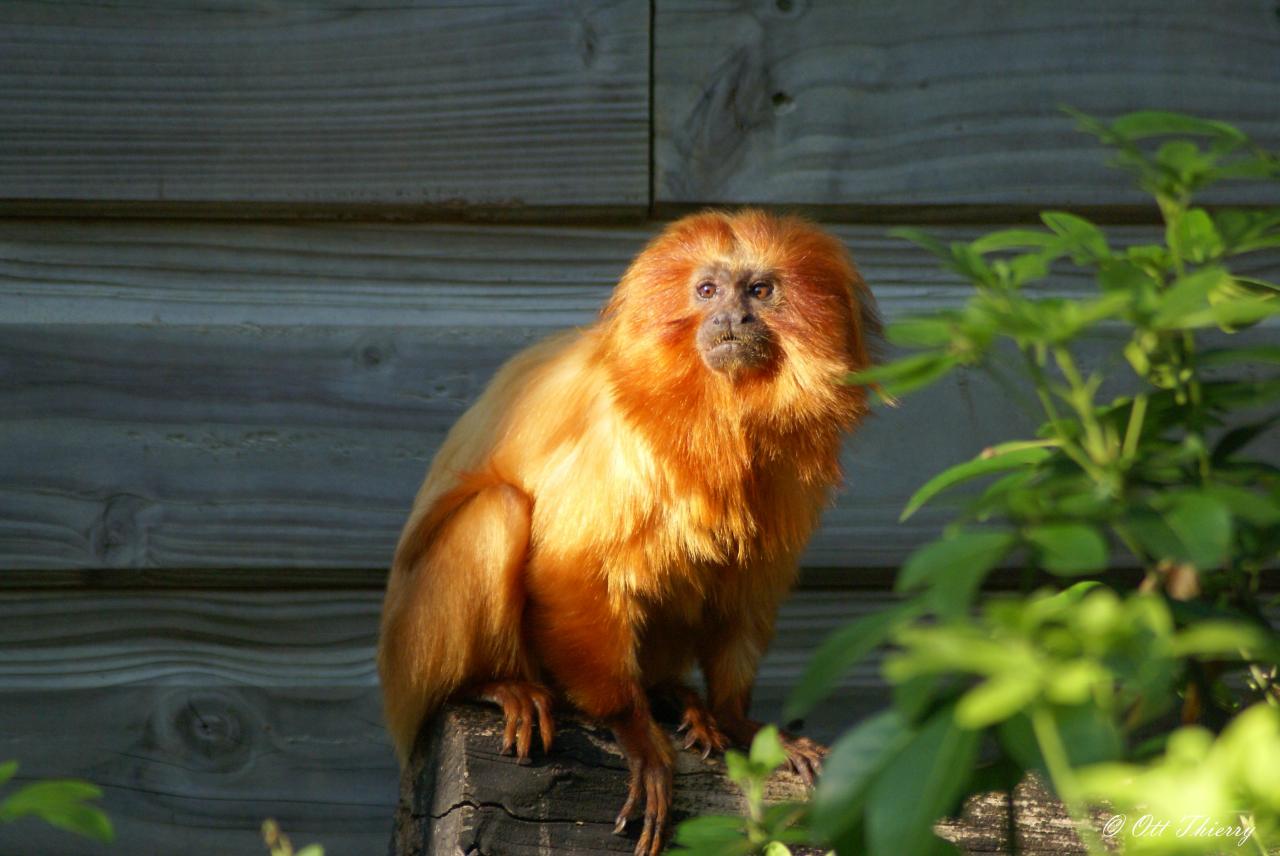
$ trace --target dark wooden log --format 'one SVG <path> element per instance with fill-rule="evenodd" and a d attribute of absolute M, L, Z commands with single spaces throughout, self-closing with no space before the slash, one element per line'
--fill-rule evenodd
<path fill-rule="evenodd" d="M 631 853 L 638 833 L 633 827 L 625 837 L 612 834 L 614 818 L 626 794 L 627 767 L 607 729 L 562 717 L 551 755 L 535 751 L 531 764 L 522 766 L 500 752 L 502 722 L 496 710 L 474 705 L 449 706 L 424 728 L 403 775 L 390 852 L 394 856 L 570 853 L 575 854 Z M 745 813 L 745 800 L 737 786 L 728 779 L 721 759 L 704 760 L 691 752 L 680 752 L 675 777 L 673 824 L 696 815 Z M 1084 852 L 1064 811 L 1035 781 L 1023 782 L 1012 799 L 1019 854 L 1075 854 Z M 992 793 L 969 800 L 960 817 L 938 824 L 939 834 L 971 855 L 1007 853 L 1009 799 L 1006 794 Z M 769 802 L 804 799 L 806 789 L 796 775 L 782 770 L 771 779 L 765 795 Z"/>

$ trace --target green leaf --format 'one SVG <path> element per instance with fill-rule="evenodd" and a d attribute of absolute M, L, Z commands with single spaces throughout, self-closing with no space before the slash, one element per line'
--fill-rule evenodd
<path fill-rule="evenodd" d="M 94 806 L 83 803 L 67 803 L 48 806 L 35 812 L 48 824 L 89 839 L 108 844 L 114 840 L 114 831 L 111 821 L 104 812 Z"/>
<path fill-rule="evenodd" d="M 90 783 L 77 780 L 48 780 L 33 783 L 25 786 L 0 803 L 0 821 L 11 820 L 34 814 L 53 826 L 99 841 L 110 842 L 115 836 L 109 818 L 98 808 L 83 801 L 101 797 L 101 790 Z"/>
<path fill-rule="evenodd" d="M 1058 665 L 1045 679 L 1046 696 L 1055 703 L 1075 705 L 1085 703 L 1091 699 L 1094 689 L 1110 680 L 1110 673 L 1096 661 L 1085 659 L 1077 659 Z"/>
<path fill-rule="evenodd" d="M 1182 257 L 1197 263 L 1202 263 L 1220 255 L 1224 249 L 1223 241 L 1208 213 L 1203 208 L 1194 208 L 1187 211 L 1177 219 L 1171 231 L 1171 245 L 1177 248 Z"/>
<path fill-rule="evenodd" d="M 1205 311 L 1208 306 L 1208 295 L 1212 290 L 1230 282 L 1230 276 L 1224 269 L 1215 266 L 1204 268 L 1177 280 L 1162 296 L 1152 322 L 1153 326 L 1162 329 L 1184 326 L 1185 319 L 1192 314 Z"/>
<path fill-rule="evenodd" d="M 896 628 L 915 617 L 922 609 L 916 602 L 907 602 L 856 620 L 832 633 L 811 657 L 801 678 L 784 707 L 782 717 L 783 721 L 789 721 L 802 717 L 833 690 L 838 680 L 851 668 L 866 657 L 878 646 L 886 641 Z"/>
<path fill-rule="evenodd" d="M 935 476 L 913 494 L 900 516 L 899 521 L 906 520 L 931 499 L 946 489 L 975 478 L 993 473 L 1032 466 L 1048 458 L 1053 453 L 1046 447 L 1052 445 L 1055 441 L 1041 441 L 1032 445 L 1022 444 L 988 449 L 974 459 L 951 467 Z"/>
<path fill-rule="evenodd" d="M 787 762 L 787 755 L 779 737 L 778 729 L 772 725 L 765 725 L 756 733 L 750 748 L 750 760 L 761 768 L 771 771 Z"/>
<path fill-rule="evenodd" d="M 1052 250 L 1061 246 L 1061 239 L 1056 235 L 1045 231 L 1021 228 L 1011 228 L 987 233 L 970 244 L 971 249 L 980 254 L 1024 248 L 1038 248 L 1046 250 Z"/>
<path fill-rule="evenodd" d="M 1124 739 L 1120 729 L 1109 713 L 1095 704 L 1084 704 L 1068 707 L 1057 707 L 1053 709 L 1054 718 L 1060 735 L 1066 747 L 1069 760 L 1074 767 L 1106 761 L 1120 757 L 1124 751 Z"/>
<path fill-rule="evenodd" d="M 1072 765 L 1077 766 L 1101 762 L 1120 757 L 1124 749 L 1124 742 L 1119 729 L 1107 713 L 1092 703 L 1077 706 L 1052 708 L 1055 723 Z M 1024 769 L 1044 773 L 1046 769 L 1034 731 L 1026 714 L 1018 714 L 997 726 L 997 735 L 1003 749 Z"/>
<path fill-rule="evenodd" d="M 296 851 L 295 856 L 324 856 L 324 851 L 321 845 L 317 844 L 312 844 L 304 847 L 300 850 Z"/>
<path fill-rule="evenodd" d="M 1265 527 L 1280 524 L 1280 504 L 1274 499 L 1244 488 L 1231 485 L 1217 484 L 1205 488 L 1204 492 L 1225 504 L 1233 516 L 1256 526 Z"/>
<path fill-rule="evenodd" d="M 940 259 L 948 262 L 951 258 L 951 251 L 949 247 L 922 230 L 904 227 L 889 230 L 888 235 L 914 243 Z"/>
<path fill-rule="evenodd" d="M 1172 495 L 1167 501 L 1163 516 L 1170 529 L 1175 533 L 1185 548 L 1182 557 L 1198 568 L 1210 569 L 1222 564 L 1230 547 L 1232 535 L 1232 521 L 1229 509 L 1223 501 L 1206 492 L 1184 491 Z"/>
<path fill-rule="evenodd" d="M 927 721 L 888 767 L 877 777 L 867 797 L 866 812 L 869 856 L 895 856 L 928 852 L 936 838 L 932 830 L 933 823 L 952 809 L 962 794 L 976 760 L 979 732 L 957 727 L 951 708 L 944 708 Z"/>
<path fill-rule="evenodd" d="M 908 591 L 914 588 L 931 585 L 946 593 L 946 597 L 934 597 L 930 599 L 931 606 L 942 615 L 953 614 L 967 609 L 974 593 L 988 573 L 1000 563 L 1017 541 L 1012 532 L 996 531 L 959 531 L 914 551 L 903 566 L 895 582 L 895 591 Z"/>
<path fill-rule="evenodd" d="M 895 591 L 908 591 L 958 569 L 975 567 L 989 570 L 1001 561 L 1017 540 L 1012 533 L 1004 531 L 962 531 L 951 534 L 915 550 L 907 560 L 897 577 L 895 584 Z"/>
<path fill-rule="evenodd" d="M 1186 559 L 1186 550 L 1180 538 L 1162 517 L 1149 509 L 1134 509 L 1125 517 L 1124 527 L 1138 542 L 1144 551 L 1154 560 L 1169 559 Z"/>
<path fill-rule="evenodd" d="M 952 339 L 955 322 L 952 318 L 941 316 L 924 316 L 926 317 L 907 318 L 891 323 L 886 330 L 886 337 L 894 344 L 913 347 L 938 347 L 948 344 Z"/>
<path fill-rule="evenodd" d="M 1133 140 L 1155 136 L 1176 135 L 1210 136 L 1242 144 L 1248 141 L 1247 136 L 1237 128 L 1225 122 L 1204 119 L 1184 114 L 1166 111 L 1147 110 L 1133 112 L 1120 117 L 1111 124 L 1110 131 L 1122 137 Z"/>
<path fill-rule="evenodd" d="M 770 841 L 764 848 L 762 852 L 762 856 L 792 856 L 792 851 L 783 843 L 776 841 Z"/>
<path fill-rule="evenodd" d="M 19 762 L 11 760 L 6 762 L 0 763 L 0 785 L 7 783 L 16 773 L 19 768 Z"/>
<path fill-rule="evenodd" d="M 1024 537 L 1035 547 L 1040 564 L 1051 573 L 1063 575 L 1072 575 L 1101 570 L 1106 567 L 1109 552 L 1107 543 L 1096 528 L 1083 523 L 1054 523 L 1027 527 L 1023 532 Z"/>
<path fill-rule="evenodd" d="M 1227 332 L 1234 332 L 1239 328 L 1251 325 L 1280 313 L 1280 301 L 1252 298 L 1237 298 L 1226 302 L 1216 302 L 1207 308 L 1183 316 L 1174 326 L 1192 329 L 1212 326 L 1216 326 Z"/>
<path fill-rule="evenodd" d="M 814 793 L 810 823 L 818 839 L 829 841 L 839 838 L 861 820 L 864 803 L 870 787 L 880 773 L 909 742 L 914 733 L 895 711 L 888 710 L 864 719 L 837 741 L 823 765 L 823 774 Z"/>
<path fill-rule="evenodd" d="M 926 352 L 850 374 L 846 382 L 855 385 L 881 384 L 887 395 L 897 396 L 926 386 L 945 376 L 956 364 L 956 358 L 944 352 Z"/>
<path fill-rule="evenodd" d="M 1176 636 L 1173 641 L 1173 652 L 1176 657 L 1234 655 L 1242 651 L 1255 653 L 1267 649 L 1275 650 L 1276 639 L 1256 625 L 1237 622 L 1205 620 L 1197 622 Z"/>
<path fill-rule="evenodd" d="M 1209 152 L 1202 151 L 1198 145 L 1188 140 L 1173 140 L 1160 145 L 1155 154 L 1155 162 L 1167 171 L 1167 175 L 1175 176 L 1179 185 L 1188 189 L 1197 187 L 1207 178 L 1217 163 L 1217 156 Z"/>
<path fill-rule="evenodd" d="M 1215 227 L 1222 237 L 1226 250 L 1232 254 L 1245 253 L 1280 246 L 1280 231 L 1272 231 L 1280 227 L 1280 209 L 1275 209 L 1260 211 L 1230 209 L 1214 213 Z"/>
<path fill-rule="evenodd" d="M 755 771 L 752 764 L 746 755 L 736 750 L 727 750 L 724 757 L 729 778 L 741 786 L 747 784 L 755 778 Z"/>
<path fill-rule="evenodd" d="M 1205 367 L 1213 367 L 1234 365 L 1244 363 L 1280 364 L 1280 346 L 1262 346 L 1212 349 L 1203 351 L 1196 356 L 1195 361 L 1198 366 Z"/>
<path fill-rule="evenodd" d="M 739 817 L 707 815 L 689 819 L 678 825 L 675 835 L 675 843 L 686 847 L 695 848 L 728 842 L 744 840 L 746 832 L 745 818 Z"/>
<path fill-rule="evenodd" d="M 1067 212 L 1050 211 L 1041 213 L 1041 220 L 1062 239 L 1064 247 L 1078 263 L 1085 263 L 1107 259 L 1111 254 L 1105 236 L 1099 228 L 1082 217 Z"/>
<path fill-rule="evenodd" d="M 958 702 L 955 713 L 955 721 L 961 728 L 980 729 L 990 726 L 1007 719 L 1024 708 L 1039 695 L 1041 687 L 1039 675 L 1029 671 L 1008 671 L 989 678 L 966 693 Z"/>

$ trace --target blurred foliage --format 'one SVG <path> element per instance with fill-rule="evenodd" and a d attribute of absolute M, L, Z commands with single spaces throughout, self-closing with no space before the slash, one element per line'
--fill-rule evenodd
<path fill-rule="evenodd" d="M 90 783 L 78 780 L 41 780 L 24 785 L 9 795 L 0 797 L 0 824 L 10 823 L 25 817 L 35 817 L 55 827 L 107 844 L 114 839 L 114 829 L 107 815 L 90 801 L 99 799 L 102 795 L 100 789 Z M 20 768 L 17 761 L 0 762 L 0 787 L 7 785 Z"/>
<path fill-rule="evenodd" d="M 789 844 L 808 842 L 812 837 L 803 823 L 805 807 L 791 802 L 766 806 L 764 800 L 765 782 L 776 769 L 788 761 L 776 727 L 766 725 L 754 737 L 748 756 L 731 749 L 725 755 L 729 777 L 743 789 L 747 805 L 747 816 L 704 816 L 685 821 L 677 831 L 673 853 L 682 856 L 736 856 L 740 854 L 762 853 L 766 856 L 790 856 Z"/>
<path fill-rule="evenodd" d="M 957 515 L 939 538 L 913 552 L 896 579 L 904 603 L 838 630 L 816 653 L 783 716 L 797 718 L 827 695 L 846 672 L 880 646 L 889 646 L 883 671 L 894 692 L 891 709 L 857 724 L 835 744 L 805 819 L 812 842 L 842 854 L 956 853 L 931 828 L 972 794 L 1011 787 L 1029 772 L 1037 772 L 1067 807 L 1091 853 L 1106 853 L 1100 834 L 1084 821 L 1094 809 L 1167 820 L 1165 836 L 1128 825 L 1115 830 L 1132 852 L 1216 853 L 1223 849 L 1222 831 L 1241 827 L 1259 852 L 1280 842 L 1280 636 L 1264 617 L 1260 584 L 1280 554 L 1280 467 L 1249 455 L 1251 444 L 1280 421 L 1266 406 L 1280 397 L 1280 348 L 1255 335 L 1242 347 L 1223 344 L 1280 311 L 1277 284 L 1231 271 L 1240 255 L 1280 248 L 1280 209 L 1203 208 L 1195 194 L 1220 181 L 1280 179 L 1280 162 L 1229 124 L 1151 110 L 1103 122 L 1074 112 L 1078 125 L 1111 149 L 1114 163 L 1154 197 L 1164 224 L 1163 243 L 1124 244 L 1087 219 L 1067 212 L 1043 212 L 1040 227 L 999 230 L 969 242 L 944 243 L 918 230 L 896 229 L 975 287 L 966 305 L 891 324 L 888 338 L 912 354 L 853 376 L 888 399 L 905 395 L 963 369 L 985 373 L 1043 420 L 1034 436 L 1002 443 L 933 477 L 907 502 L 903 520 L 961 485 Z M 1023 568 L 1021 593 L 982 595 L 982 584 L 996 567 Z M 1067 265 L 1086 272 L 1093 288 L 1071 298 L 1050 284 Z M 1142 568 L 1141 584 L 1125 588 L 1104 572 L 1114 566 Z M 700 853 L 760 853 L 760 843 L 739 838 L 739 846 Z M 1202 824 L 1176 834 L 1190 816 Z"/>
<path fill-rule="evenodd" d="M 312 844 L 295 851 L 289 838 L 282 831 L 277 821 L 273 819 L 268 819 L 263 822 L 261 829 L 262 836 L 271 856 L 324 856 L 324 849 L 318 844 Z"/>

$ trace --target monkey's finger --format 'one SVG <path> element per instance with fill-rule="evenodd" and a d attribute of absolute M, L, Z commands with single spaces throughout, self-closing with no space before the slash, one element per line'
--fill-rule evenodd
<path fill-rule="evenodd" d="M 627 798 L 617 816 L 614 830 L 614 834 L 619 835 L 624 833 L 627 824 L 634 811 L 642 789 L 642 785 L 639 770 L 634 769 L 630 778 Z"/>
<path fill-rule="evenodd" d="M 711 753 L 713 748 L 712 743 L 709 741 L 704 743 L 703 750 L 701 756 L 704 760 L 708 759 Z"/>
<path fill-rule="evenodd" d="M 796 752 L 789 757 L 790 766 L 808 786 L 813 786 L 821 769 L 821 763 L 814 753 L 801 750 Z"/>
<path fill-rule="evenodd" d="M 690 729 L 692 724 L 690 717 L 686 714 L 674 733 L 680 734 Z"/>
<path fill-rule="evenodd" d="M 523 765 L 531 763 L 530 756 L 534 718 L 531 700 L 523 696 L 520 700 L 520 717 L 517 735 L 517 762 Z"/>
<path fill-rule="evenodd" d="M 641 839 L 637 846 L 637 853 L 643 853 L 647 856 L 656 856 L 661 850 L 667 821 L 670 798 L 670 791 L 666 771 L 659 769 L 651 771 L 646 777 L 646 798 L 645 821 Z"/>
<path fill-rule="evenodd" d="M 534 704 L 537 710 L 539 731 L 544 752 L 550 752 L 555 734 L 554 720 L 550 712 L 551 704 L 549 698 L 537 693 L 534 697 Z"/>
<path fill-rule="evenodd" d="M 693 748 L 694 744 L 698 742 L 699 736 L 691 730 L 686 736 L 681 747 L 687 750 Z"/>
<path fill-rule="evenodd" d="M 513 702 L 503 701 L 503 708 L 505 723 L 503 738 L 502 754 L 513 754 L 517 735 L 518 713 Z"/>

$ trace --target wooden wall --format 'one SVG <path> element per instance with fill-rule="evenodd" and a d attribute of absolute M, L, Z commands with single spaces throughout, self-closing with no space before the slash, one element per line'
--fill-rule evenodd
<path fill-rule="evenodd" d="M 944 235 L 963 236 L 1062 205 L 1116 222 L 1135 240 L 1156 220 L 1057 107 L 1064 102 L 1102 115 L 1155 106 L 1221 116 L 1280 149 L 1280 20 L 1271 1 L 1020 3 L 635 0 L 466 4 L 152 0 L 83 4 L 10 1 L 0 6 L 0 759 L 20 758 L 23 776 L 77 775 L 99 782 L 121 838 L 113 852 L 257 853 L 257 823 L 274 815 L 297 840 L 323 842 L 332 856 L 383 851 L 395 795 L 395 764 L 381 729 L 372 657 L 383 572 L 415 487 L 443 434 L 506 356 L 551 330 L 589 321 L 630 257 L 667 217 L 707 204 L 760 203 L 811 212 L 848 242 L 889 319 L 964 299 L 965 290 L 914 248 L 884 236 L 888 223 L 926 223 Z M 844 619 L 886 603 L 889 571 L 940 522 L 939 511 L 896 525 L 903 500 L 930 474 L 1027 425 L 1017 406 L 976 378 L 960 377 L 875 418 L 846 448 L 847 483 L 807 556 L 804 586 L 786 609 L 759 688 L 758 712 L 773 715 L 813 646 Z M 809 725 L 827 737 L 878 702 L 875 666 L 867 665 Z M 106 849 L 27 823 L 0 828 L 0 852 L 104 853 Z M 1233 191 L 1223 200 L 1277 203 L 1273 191 Z M 1077 294 L 1091 283 L 1065 275 L 1053 288 Z"/>

